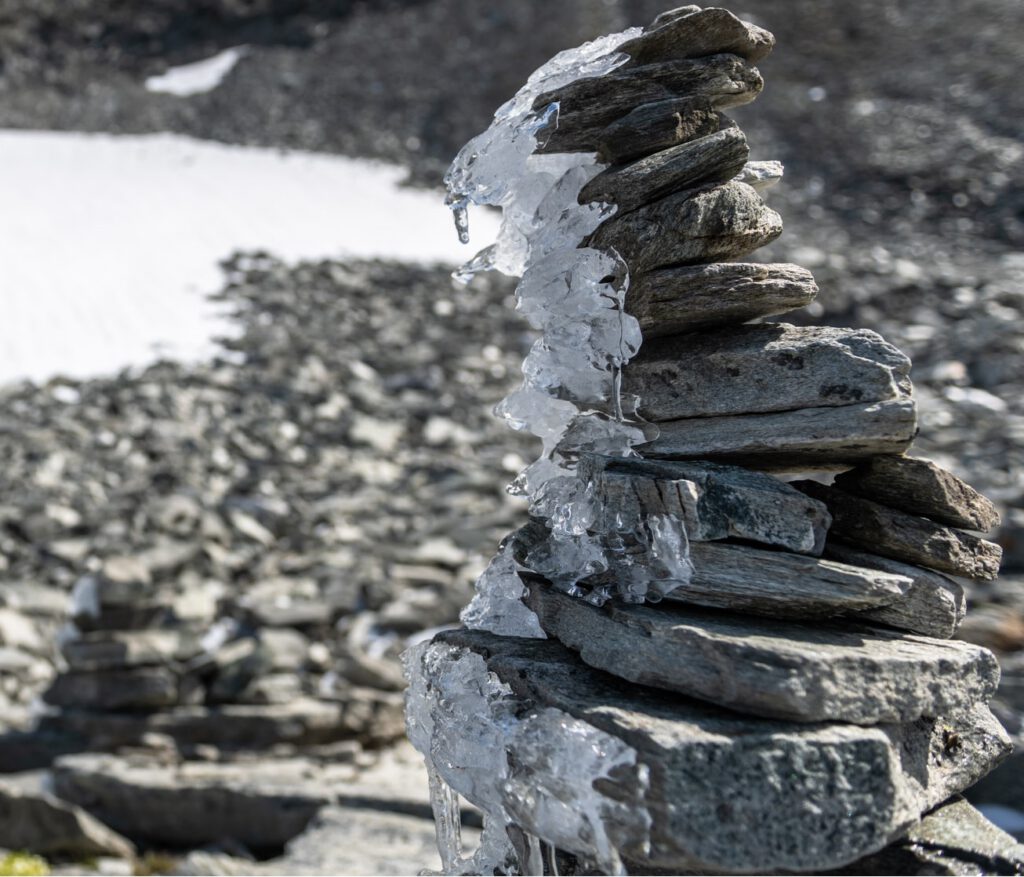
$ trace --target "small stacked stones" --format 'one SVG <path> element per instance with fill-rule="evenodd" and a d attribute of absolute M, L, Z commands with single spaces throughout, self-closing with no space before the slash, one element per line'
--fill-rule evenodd
<path fill-rule="evenodd" d="M 902 873 L 962 873 L 977 865 L 1020 874 L 1024 857 L 1007 837 L 968 851 L 941 816 L 963 824 L 965 807 L 954 798 L 1009 754 L 1008 737 L 988 709 L 1000 672 L 990 651 L 952 639 L 966 607 L 959 578 L 989 582 L 999 573 L 1000 548 L 981 536 L 999 522 L 993 505 L 949 471 L 907 454 L 917 430 L 908 358 L 874 332 L 762 321 L 808 304 L 818 292 L 812 276 L 800 266 L 738 262 L 780 234 L 781 222 L 758 192 L 782 174 L 775 162 L 749 163 L 745 136 L 720 110 L 753 100 L 763 85 L 755 64 L 773 48 L 773 36 L 721 9 L 684 8 L 660 15 L 640 36 L 619 46 L 631 59 L 607 75 L 581 79 L 537 99 L 535 109 L 559 102 L 558 126 L 539 148 L 546 152 L 594 152 L 609 166 L 584 187 L 579 201 L 613 203 L 617 209 L 584 243 L 622 256 L 630 271 L 626 308 L 641 323 L 644 345 L 624 369 L 622 391 L 640 398 L 640 413 L 659 433 L 633 458 L 580 455 L 577 469 L 606 509 L 672 522 L 687 538 L 694 575 L 659 603 L 590 605 L 529 570 L 529 559 L 550 537 L 544 521 L 534 520 L 512 536 L 527 604 L 548 639 L 499 636 L 480 630 L 444 633 L 412 660 L 413 695 L 428 704 L 426 714 L 410 718 L 410 733 L 444 780 L 506 826 L 523 873 L 539 867 L 538 840 L 565 870 L 617 866 L 643 874 L 662 869 L 720 873 L 817 872 L 852 865 L 851 874 L 899 866 Z M 633 565 L 656 564 L 640 543 L 623 547 Z M 600 575 L 580 583 L 601 589 Z"/>

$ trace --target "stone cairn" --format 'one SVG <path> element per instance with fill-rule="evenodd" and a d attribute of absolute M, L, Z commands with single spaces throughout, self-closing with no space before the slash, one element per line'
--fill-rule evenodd
<path fill-rule="evenodd" d="M 524 384 L 497 408 L 511 425 L 541 437 L 544 453 L 512 486 L 530 501 L 530 522 L 504 542 L 463 615 L 466 630 L 445 632 L 406 653 L 408 734 L 427 760 L 446 873 L 819 872 L 849 867 L 848 873 L 1022 873 L 1021 849 L 956 796 L 1008 755 L 1010 741 L 987 707 L 1000 673 L 991 652 L 952 639 L 966 607 L 959 577 L 986 582 L 997 576 L 1001 549 L 979 535 L 998 523 L 994 505 L 954 475 L 908 453 L 917 429 L 908 358 L 872 331 L 791 325 L 762 319 L 806 306 L 818 292 L 811 274 L 798 266 L 740 261 L 781 234 L 781 221 L 758 194 L 782 175 L 776 162 L 749 162 L 745 136 L 721 111 L 753 100 L 763 85 L 755 66 L 774 46 L 773 36 L 722 9 L 690 6 L 664 13 L 651 23 L 560 54 L 541 68 L 457 159 L 447 177 L 459 235 L 468 240 L 467 203 L 498 204 L 505 213 L 500 240 L 466 264 L 463 275 L 492 267 L 521 277 L 516 306 L 541 334 L 524 365 Z M 483 841 L 476 853 L 464 856 L 459 837 L 459 794 L 484 810 Z"/>

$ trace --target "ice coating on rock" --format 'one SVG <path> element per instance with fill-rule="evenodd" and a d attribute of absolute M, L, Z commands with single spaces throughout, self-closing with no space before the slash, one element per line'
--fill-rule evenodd
<path fill-rule="evenodd" d="M 511 539 L 507 538 L 475 585 L 479 596 L 461 612 L 460 619 L 468 628 L 486 630 L 499 635 L 538 638 L 546 638 L 535 613 L 521 601 L 527 589 L 519 576 L 519 566 L 514 557 Z"/>
<path fill-rule="evenodd" d="M 509 489 L 528 498 L 531 515 L 545 520 L 551 532 L 540 571 L 558 588 L 599 605 L 613 595 L 641 602 L 647 593 L 646 578 L 621 560 L 623 541 L 645 543 L 655 555 L 664 550 L 683 550 L 681 561 L 672 567 L 679 576 L 687 575 L 686 546 L 661 534 L 665 528 L 637 521 L 627 533 L 622 526 L 603 532 L 591 484 L 576 470 L 579 453 L 589 452 L 615 457 L 633 456 L 633 448 L 652 438 L 636 413 L 637 400 L 621 397 L 621 369 L 638 351 L 642 338 L 637 320 L 625 312 L 624 302 L 629 280 L 625 264 L 617 254 L 579 247 L 582 241 L 615 211 L 613 206 L 597 203 L 579 204 L 579 192 L 603 167 L 593 153 L 534 154 L 537 143 L 557 121 L 558 106 L 553 102 L 535 113 L 533 106 L 537 96 L 578 79 L 606 74 L 629 59 L 614 48 L 642 32 L 635 28 L 562 52 L 534 73 L 515 97 L 499 109 L 490 128 L 466 144 L 445 177 L 460 239 L 468 231 L 467 208 L 470 203 L 500 206 L 504 216 L 498 239 L 459 269 L 455 277 L 467 281 L 478 271 L 493 269 L 522 278 L 516 290 L 516 308 L 540 334 L 523 364 L 523 383 L 495 408 L 513 429 L 529 432 L 541 439 L 541 456 L 515 480 Z M 512 609 L 509 599 L 521 590 L 508 552 L 500 552 L 477 584 L 477 595 L 462 617 L 466 625 L 508 635 L 538 636 L 536 619 Z M 590 589 L 579 583 L 590 575 L 622 569 L 627 573 L 620 583 Z"/>

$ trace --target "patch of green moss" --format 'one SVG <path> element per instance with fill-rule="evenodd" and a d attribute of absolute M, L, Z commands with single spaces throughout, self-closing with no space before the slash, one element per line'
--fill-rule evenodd
<path fill-rule="evenodd" d="M 0 877 L 43 877 L 50 874 L 49 866 L 45 859 L 31 854 L 20 852 L 9 852 L 0 857 Z"/>

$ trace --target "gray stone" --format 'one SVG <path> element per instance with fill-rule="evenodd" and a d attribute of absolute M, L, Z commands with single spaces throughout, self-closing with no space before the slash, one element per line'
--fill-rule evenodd
<path fill-rule="evenodd" d="M 1024 846 L 1012 836 L 993 825 L 985 816 L 960 797 L 956 797 L 924 816 L 920 822 L 910 828 L 905 837 L 878 853 L 854 863 L 850 866 L 832 873 L 858 875 L 947 875 L 958 877 L 963 875 L 1024 874 Z"/>
<path fill-rule="evenodd" d="M 975 579 L 990 580 L 998 576 L 1002 548 L 996 544 L 969 533 L 944 526 L 923 518 L 907 514 L 877 503 L 813 481 L 802 481 L 794 485 L 827 505 L 834 518 L 829 534 L 836 539 L 893 559 Z"/>
<path fill-rule="evenodd" d="M 602 202 L 617 205 L 616 216 L 620 216 L 675 192 L 705 184 L 725 182 L 736 176 L 744 166 L 749 152 L 745 136 L 738 128 L 732 127 L 654 153 L 626 165 L 610 167 L 592 179 L 580 192 L 579 203 Z"/>
<path fill-rule="evenodd" d="M 689 418 L 659 423 L 660 436 L 639 448 L 644 457 L 667 459 L 708 458 L 741 463 L 781 465 L 813 465 L 849 462 L 885 453 L 900 453 L 909 447 L 917 432 L 916 406 L 911 399 L 835 407 L 810 408 L 776 413 L 704 418 Z"/>
<path fill-rule="evenodd" d="M 992 698 L 1000 675 L 995 657 L 985 649 L 956 641 L 936 640 L 843 623 L 806 625 L 773 619 L 753 618 L 663 603 L 657 607 L 609 605 L 599 609 L 542 585 L 531 583 L 525 602 L 538 616 L 544 632 L 580 653 L 585 663 L 637 683 L 679 692 L 751 714 L 802 721 L 834 720 L 864 724 L 912 721 L 921 717 L 956 713 Z"/>
<path fill-rule="evenodd" d="M 695 570 L 691 581 L 680 585 L 666 595 L 667 600 L 782 618 L 808 618 L 835 615 L 883 606 L 902 600 L 911 586 L 911 580 L 903 576 L 881 573 L 853 565 L 775 551 L 766 551 L 740 545 L 692 542 L 690 546 L 690 557 Z"/>
<path fill-rule="evenodd" d="M 736 538 L 784 548 L 801 553 L 820 555 L 831 519 L 824 507 L 788 485 L 768 475 L 739 467 L 703 462 L 664 462 L 583 455 L 578 466 L 580 477 L 595 483 L 595 500 L 605 508 L 613 509 L 627 520 L 654 515 L 668 516 L 681 522 L 689 540 L 700 542 Z"/>
<path fill-rule="evenodd" d="M 592 854 L 595 829 L 645 874 L 658 867 L 672 873 L 769 873 L 779 870 L 812 871 L 839 866 L 882 848 L 919 819 L 921 814 L 974 781 L 1008 752 L 1006 735 L 984 707 L 958 717 L 868 728 L 842 724 L 802 724 L 754 719 L 674 695 L 626 685 L 586 667 L 556 642 L 498 637 L 474 630 L 442 634 L 419 655 L 413 670 L 431 679 L 426 705 L 431 726 L 412 729 L 422 744 L 432 746 L 435 762 L 445 779 L 480 806 L 497 799 L 523 828 L 576 854 Z M 468 730 L 460 709 L 469 687 L 494 694 L 472 714 L 474 742 L 498 735 L 494 760 L 476 760 L 477 748 L 461 745 Z M 613 769 L 599 754 L 613 748 L 622 753 Z M 566 782 L 559 766 L 573 765 L 577 780 Z M 567 832 L 544 814 L 556 812 L 569 824 Z M 948 747 L 949 734 L 959 734 L 957 748 Z M 608 746 L 595 752 L 595 740 Z"/>
<path fill-rule="evenodd" d="M 639 36 L 619 45 L 618 50 L 631 56 L 631 64 L 638 65 L 677 59 L 694 58 L 721 53 L 732 53 L 755 64 L 768 56 L 775 44 L 775 38 L 770 32 L 740 19 L 726 9 L 711 7 L 677 16 L 660 17 Z"/>
<path fill-rule="evenodd" d="M 554 102 L 559 102 L 558 120 L 537 135 L 543 152 L 594 151 L 603 129 L 641 105 L 676 98 L 687 98 L 706 101 L 715 110 L 746 104 L 754 100 L 763 87 L 763 81 L 756 68 L 735 55 L 721 54 L 700 59 L 666 62 L 613 71 L 602 76 L 581 79 L 555 90 L 539 95 L 534 102 L 534 109 L 539 110 Z"/>
<path fill-rule="evenodd" d="M 953 527 L 987 532 L 999 525 L 999 514 L 993 503 L 961 479 L 929 460 L 902 456 L 880 456 L 859 465 L 854 469 L 837 477 L 835 483 L 841 489 L 907 513 L 922 516 Z"/>
<path fill-rule="evenodd" d="M 145 630 L 141 631 L 101 631 L 84 634 L 63 644 L 62 653 L 72 671 L 86 671 L 120 669 L 150 665 L 158 665 L 188 659 L 199 648 L 194 639 L 172 630 Z"/>
<path fill-rule="evenodd" d="M 601 161 L 608 164 L 621 164 L 714 133 L 722 127 L 724 118 L 713 108 L 707 99 L 695 98 L 670 98 L 640 105 L 596 134 L 594 146 Z"/>
<path fill-rule="evenodd" d="M 818 289 L 810 272 L 793 264 L 719 263 L 708 265 L 668 267 L 631 277 L 626 297 L 626 311 L 638 319 L 645 342 L 663 336 L 714 328 L 787 312 L 807 305 L 815 298 Z"/>
<path fill-rule="evenodd" d="M 956 632 L 966 612 L 966 600 L 963 588 L 956 582 L 938 573 L 866 552 L 831 540 L 826 545 L 826 556 L 844 563 L 877 570 L 908 578 L 913 582 L 908 591 L 899 599 L 885 606 L 863 612 L 859 616 L 868 623 L 874 622 L 928 636 L 942 638 L 951 638 Z"/>
<path fill-rule="evenodd" d="M 134 853 L 131 843 L 78 807 L 38 790 L 32 791 L 8 780 L 0 780 L 0 847 L 60 859 L 68 858 L 80 860 L 102 856 L 132 857 Z"/>
<path fill-rule="evenodd" d="M 584 241 L 585 245 L 603 250 L 616 250 L 625 260 L 631 273 L 641 273 L 669 265 L 724 261 L 743 258 L 778 237 L 782 230 L 782 221 L 778 214 L 766 206 L 754 189 L 745 184 L 733 181 L 713 188 L 678 192 L 622 216 L 612 216 Z"/>
<path fill-rule="evenodd" d="M 43 696 L 44 701 L 53 706 L 97 710 L 152 710 L 175 705 L 179 698 L 178 676 L 167 667 L 141 667 L 124 670 L 86 671 L 72 671 L 58 675 Z"/>
<path fill-rule="evenodd" d="M 640 397 L 640 414 L 654 422 L 684 418 L 722 416 L 870 403 L 909 397 L 912 391 L 908 376 L 911 361 L 873 331 L 769 323 L 737 326 L 706 333 L 670 336 L 647 342 L 623 371 L 623 392 Z"/>

